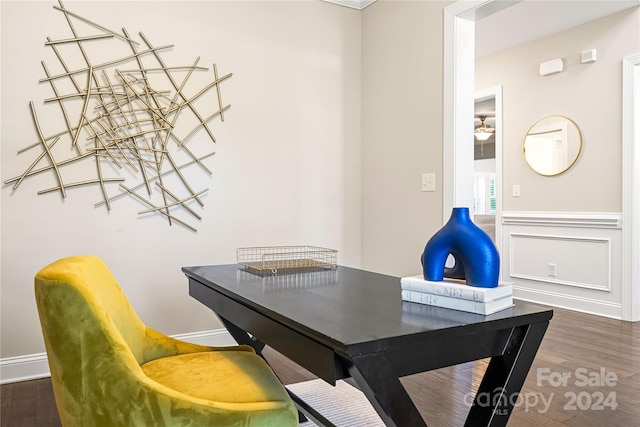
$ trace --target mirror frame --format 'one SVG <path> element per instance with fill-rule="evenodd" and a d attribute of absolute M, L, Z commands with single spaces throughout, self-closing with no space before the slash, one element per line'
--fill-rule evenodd
<path fill-rule="evenodd" d="M 569 118 L 563 115 L 553 115 L 545 116 L 534 122 L 528 129 L 526 133 L 522 144 L 523 156 L 525 161 L 530 168 L 536 173 L 543 176 L 557 176 L 569 170 L 576 162 L 579 157 L 582 150 L 582 136 L 579 128 L 575 122 Z M 533 129 L 542 122 L 551 118 L 555 118 L 562 119 L 567 122 L 570 127 L 571 125 L 577 133 L 577 150 L 575 154 L 564 169 L 551 173 L 545 173 L 540 171 L 535 168 L 527 157 L 526 148 L 526 142 L 527 138 Z"/>

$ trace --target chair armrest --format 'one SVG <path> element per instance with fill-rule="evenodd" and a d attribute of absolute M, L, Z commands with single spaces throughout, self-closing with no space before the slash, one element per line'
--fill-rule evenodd
<path fill-rule="evenodd" d="M 163 357 L 173 356 L 180 354 L 201 352 L 214 351 L 244 351 L 255 352 L 254 349 L 247 345 L 228 346 L 218 347 L 207 346 L 191 343 L 173 338 L 163 334 L 147 326 L 145 336 L 144 351 L 142 352 L 144 359 L 140 364 Z"/>

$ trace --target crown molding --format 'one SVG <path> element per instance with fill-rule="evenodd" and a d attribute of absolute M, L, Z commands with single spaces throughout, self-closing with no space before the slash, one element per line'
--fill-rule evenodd
<path fill-rule="evenodd" d="M 371 4 L 376 0 L 323 0 L 323 1 L 343 6 L 355 9 L 362 10 Z"/>

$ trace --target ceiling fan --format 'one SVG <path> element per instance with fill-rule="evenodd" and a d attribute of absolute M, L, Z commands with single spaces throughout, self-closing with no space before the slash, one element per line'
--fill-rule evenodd
<path fill-rule="evenodd" d="M 478 115 L 477 118 L 479 118 L 481 122 L 479 125 L 475 126 L 474 130 L 474 134 L 475 138 L 482 142 L 488 140 L 491 136 L 495 134 L 495 129 L 484 122 L 490 116 L 486 115 Z"/>

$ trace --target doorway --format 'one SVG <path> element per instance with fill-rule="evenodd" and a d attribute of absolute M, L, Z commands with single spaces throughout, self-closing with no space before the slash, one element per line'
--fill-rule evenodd
<path fill-rule="evenodd" d="M 502 86 L 498 86 L 476 92 L 474 103 L 474 113 L 477 125 L 481 122 L 480 117 L 485 117 L 485 123 L 496 131 L 490 137 L 483 141 L 474 136 L 474 173 L 473 182 L 474 202 L 473 206 L 474 216 L 474 222 L 491 237 L 500 253 L 502 252 L 502 175 L 503 171 L 502 162 Z"/>
<path fill-rule="evenodd" d="M 469 126 L 473 113 L 474 97 L 475 21 L 507 8 L 520 1 L 508 2 L 492 0 L 475 1 L 457 1 L 444 9 L 444 43 L 443 162 L 444 166 L 443 181 L 443 218 L 454 206 L 471 206 L 473 202 L 473 180 L 469 178 L 473 157 L 470 148 L 465 147 L 466 143 L 473 139 L 473 126 Z M 640 54 L 624 59 L 626 97 L 623 110 L 624 124 L 623 148 L 625 152 L 623 178 L 624 187 L 623 210 L 627 222 L 622 226 L 623 245 L 625 296 L 622 320 L 640 321 L 640 267 L 636 260 L 640 251 L 640 238 L 637 231 L 640 227 L 640 206 L 635 195 L 640 194 L 640 182 L 634 169 L 640 161 L 635 144 L 639 133 L 637 119 L 638 98 L 637 83 L 640 79 Z"/>

